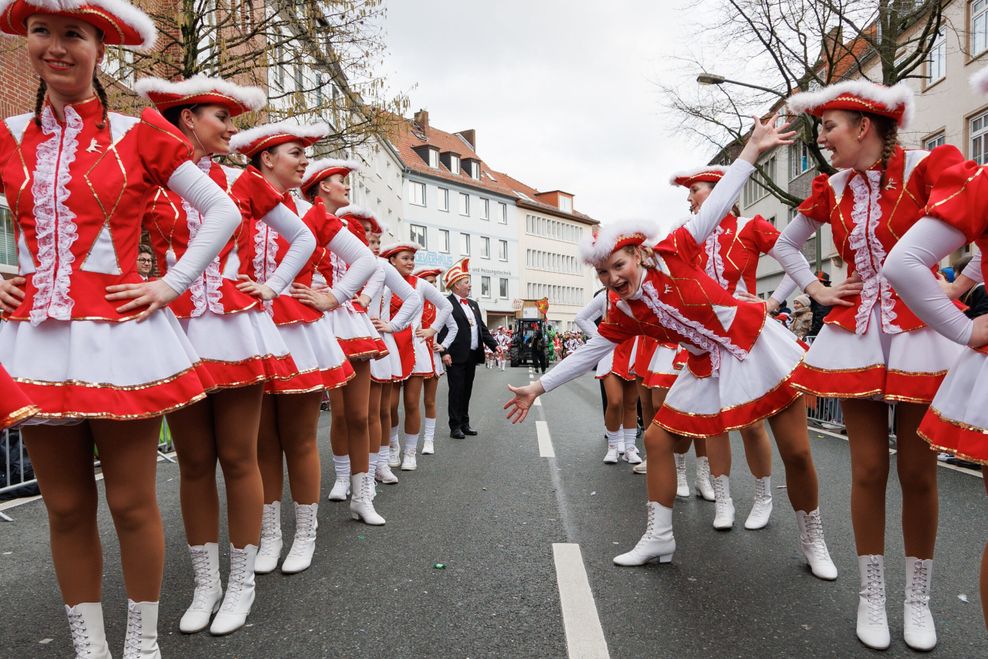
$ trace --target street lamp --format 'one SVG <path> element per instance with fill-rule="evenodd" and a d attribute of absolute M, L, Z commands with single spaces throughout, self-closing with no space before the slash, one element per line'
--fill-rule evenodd
<path fill-rule="evenodd" d="M 728 79 L 721 75 L 710 73 L 700 73 L 696 79 L 697 83 L 704 85 L 717 85 L 730 84 L 754 89 L 772 94 L 781 98 L 786 98 L 786 96 L 777 90 L 766 87 L 744 82 Z"/>

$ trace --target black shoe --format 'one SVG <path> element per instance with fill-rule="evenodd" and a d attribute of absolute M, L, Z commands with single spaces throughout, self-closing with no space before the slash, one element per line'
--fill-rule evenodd
<path fill-rule="evenodd" d="M 465 435 L 460 429 L 456 429 L 451 431 L 450 436 L 451 438 L 458 439 L 465 439 Z"/>
<path fill-rule="evenodd" d="M 461 430 L 464 435 L 473 436 L 479 435 L 477 431 L 468 426 L 464 426 Z"/>

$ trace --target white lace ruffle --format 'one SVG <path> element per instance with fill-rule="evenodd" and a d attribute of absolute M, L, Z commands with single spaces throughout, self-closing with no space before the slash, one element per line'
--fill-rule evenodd
<path fill-rule="evenodd" d="M 254 220 L 254 243 L 255 251 L 253 260 L 254 278 L 256 282 L 265 282 L 273 274 L 277 267 L 276 257 L 278 248 L 278 235 L 276 231 L 264 223 Z M 267 313 L 273 317 L 273 301 L 264 301 L 263 306 Z"/>
<path fill-rule="evenodd" d="M 348 263 L 334 253 L 330 252 L 330 259 L 332 275 L 332 281 L 326 282 L 327 288 L 332 288 L 335 282 L 340 281 L 347 271 L 349 267 Z M 345 307 L 350 311 L 355 313 L 357 312 L 353 304 L 353 300 L 348 300 L 341 305 Z"/>
<path fill-rule="evenodd" d="M 719 239 L 725 230 L 719 225 L 714 232 L 710 234 L 704 244 L 704 248 L 707 256 L 706 273 L 718 283 L 722 287 L 727 288 L 727 283 L 724 273 L 724 263 L 720 251 L 720 243 Z"/>
<path fill-rule="evenodd" d="M 220 267 L 219 258 L 215 257 L 201 275 L 193 280 L 189 287 L 193 305 L 192 317 L 199 317 L 207 310 L 219 314 L 225 313 L 221 300 L 222 296 L 222 278 Z M 195 239 L 202 224 L 202 217 L 198 210 L 183 198 L 182 203 L 186 216 L 190 244 Z M 208 175 L 212 162 L 209 157 L 204 157 L 197 164 L 200 170 Z"/>
<path fill-rule="evenodd" d="M 652 282 L 647 281 L 642 284 L 642 299 L 653 313 L 661 325 L 687 338 L 697 347 L 710 353 L 714 373 L 719 370 L 720 362 L 720 347 L 724 348 L 739 360 L 743 361 L 748 355 L 748 351 L 732 343 L 729 338 L 717 334 L 701 323 L 686 317 L 676 308 L 661 301 L 660 297 Z"/>
<path fill-rule="evenodd" d="M 68 197 L 67 183 L 70 179 L 69 167 L 74 163 L 78 146 L 78 136 L 84 126 L 81 117 L 71 106 L 66 106 L 64 131 L 48 105 L 42 111 L 42 132 L 53 137 L 38 144 L 32 191 L 38 249 L 38 265 L 32 279 L 36 292 L 29 318 L 32 324 L 37 325 L 47 319 L 70 320 L 74 303 L 69 294 L 72 265 L 75 260 L 71 250 L 78 237 L 74 214 L 65 203 Z"/>
<path fill-rule="evenodd" d="M 880 302 L 880 316 L 883 330 L 892 335 L 903 330 L 894 324 L 897 316 L 894 310 L 893 288 L 880 271 L 887 254 L 876 232 L 882 217 L 882 210 L 879 202 L 881 172 L 869 170 L 863 174 L 852 175 L 848 183 L 853 195 L 853 205 L 851 215 L 853 227 L 848 237 L 848 243 L 854 254 L 855 271 L 862 280 L 862 289 L 859 306 L 855 316 L 855 333 L 859 335 L 867 331 L 872 309 L 876 302 Z"/>

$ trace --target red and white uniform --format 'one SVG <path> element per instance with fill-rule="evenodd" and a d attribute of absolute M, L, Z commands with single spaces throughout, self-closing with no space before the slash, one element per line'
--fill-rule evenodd
<path fill-rule="evenodd" d="M 636 377 L 634 367 L 636 363 L 637 349 L 637 338 L 631 338 L 619 343 L 614 350 L 603 357 L 597 364 L 595 378 L 601 379 L 611 374 L 616 375 L 627 381 L 634 381 Z M 605 291 L 596 295 L 591 302 L 578 312 L 575 318 L 575 324 L 589 337 L 596 336 L 598 332 L 595 321 L 605 315 L 609 299 L 613 294 Z"/>
<path fill-rule="evenodd" d="M 755 294 L 757 290 L 757 272 L 759 257 L 763 254 L 772 254 L 780 232 L 760 215 L 750 218 L 738 217 L 729 212 L 704 243 L 701 258 L 701 265 L 706 273 L 732 295 L 742 292 Z M 771 297 L 781 303 L 795 290 L 795 283 L 787 275 Z"/>
<path fill-rule="evenodd" d="M 0 431 L 7 429 L 19 424 L 35 415 L 40 410 L 27 397 L 10 377 L 6 371 L 0 365 Z"/>
<path fill-rule="evenodd" d="M 290 378 L 270 381 L 265 388 L 269 393 L 280 394 L 304 393 L 342 386 L 354 375 L 354 371 L 336 340 L 327 317 L 324 313 L 297 300 L 285 292 L 272 300 L 263 303 L 264 309 L 272 318 L 288 347 L 297 369 Z M 251 216 L 243 208 L 244 222 L 237 239 L 240 272 L 259 282 L 267 282 L 277 271 L 281 262 L 288 253 L 291 244 L 269 224 Z M 345 232 L 339 220 L 326 212 L 321 202 L 316 202 L 302 219 L 315 236 L 318 247 L 294 279 L 295 283 L 311 286 L 317 260 L 324 254 L 324 248 L 340 236 L 347 236 L 359 245 L 359 241 Z M 273 212 L 289 212 L 298 215 L 294 198 L 285 192 L 281 204 Z M 333 289 L 338 300 L 348 300 L 353 291 Z"/>
<path fill-rule="evenodd" d="M 831 176 L 821 175 L 814 180 L 811 195 L 799 207 L 799 213 L 782 234 L 776 246 L 777 257 L 802 290 L 816 279 L 799 249 L 820 226 L 830 223 L 838 253 L 848 265 L 848 275 L 858 274 L 864 287 L 859 296 L 845 298 L 853 303 L 851 307 L 834 306 L 794 378 L 795 387 L 822 396 L 845 398 L 873 398 L 929 404 L 961 348 L 925 325 L 902 300 L 880 269 L 895 242 L 920 218 L 932 187 L 945 169 L 964 160 L 954 146 L 942 146 L 930 151 L 896 149 L 888 163 L 886 186 L 880 187 L 881 171 L 874 169 L 862 172 L 847 168 Z"/>
<path fill-rule="evenodd" d="M 220 253 L 193 282 L 187 291 L 170 305 L 217 388 L 239 387 L 274 379 L 286 379 L 297 370 L 288 348 L 269 315 L 264 312 L 259 300 L 238 290 L 234 281 L 223 276 L 237 240 L 232 236 Z M 202 215 L 174 192 L 160 187 L 152 198 L 144 219 L 160 272 L 165 273 L 185 252 L 202 225 Z M 246 207 L 251 216 L 264 217 L 281 203 L 281 197 L 253 167 L 246 171 L 224 168 L 206 156 L 198 164 L 199 168 L 223 189 L 228 191 L 240 207 Z M 280 293 L 304 264 L 315 243 L 310 236 L 305 254 L 300 254 L 290 272 L 276 273 L 266 283 Z M 276 223 L 279 233 L 289 236 L 310 234 L 301 220 L 287 213 L 283 215 L 288 221 L 276 222 L 277 213 L 272 213 L 268 220 Z"/>
<path fill-rule="evenodd" d="M 703 438 L 740 428 L 783 410 L 800 396 L 789 382 L 804 353 L 791 333 L 777 323 L 766 323 L 766 310 L 763 304 L 744 302 L 733 297 L 698 267 L 703 242 L 719 223 L 753 169 L 747 162 L 734 162 L 697 214 L 653 248 L 657 267 L 644 270 L 638 290 L 631 299 L 610 299 L 598 335 L 540 379 L 547 392 L 589 368 L 589 363 L 621 342 L 642 334 L 665 344 L 682 344 L 689 352 L 687 367 L 679 373 L 654 421 L 674 434 Z"/>
<path fill-rule="evenodd" d="M 405 380 L 415 362 L 406 356 L 403 362 L 401 350 L 395 339 L 395 334 L 407 330 L 422 305 L 421 297 L 386 259 L 379 257 L 377 265 L 380 274 L 380 283 L 365 290 L 371 299 L 368 311 L 371 318 L 377 318 L 387 323 L 392 331 L 383 333 L 383 341 L 386 346 L 385 354 L 371 362 L 371 377 L 374 382 L 387 383 Z M 401 300 L 400 306 L 394 307 L 393 301 L 396 297 Z"/>
<path fill-rule="evenodd" d="M 42 410 L 36 418 L 45 421 L 90 418 L 122 420 L 153 417 L 201 399 L 212 383 L 173 313 L 167 310 L 154 313 L 141 323 L 130 322 L 139 312 L 120 314 L 115 309 L 124 303 L 105 299 L 107 285 L 142 282 L 135 268 L 143 215 L 155 191 L 162 185 L 177 192 L 214 220 L 206 224 L 191 248 L 163 279 L 175 290 L 183 292 L 219 250 L 237 224 L 235 205 L 191 161 L 192 145 L 156 111 L 146 109 L 139 118 L 112 113 L 102 129 L 102 107 L 97 97 L 64 107 L 64 121 L 59 121 L 47 103 L 42 110 L 40 128 L 31 113 L 9 118 L 0 125 L 0 176 L 14 220 L 20 274 L 27 279 L 25 298 L 0 329 L 0 360 L 27 396 Z"/>
<path fill-rule="evenodd" d="M 643 335 L 638 337 L 638 342 L 634 370 L 637 376 L 642 379 L 642 385 L 648 388 L 657 388 L 666 389 L 670 388 L 678 375 L 680 367 L 676 366 L 675 361 L 678 346 L 674 344 L 660 343 L 651 337 Z"/>
<path fill-rule="evenodd" d="M 430 328 L 438 332 L 445 326 L 452 310 L 452 305 L 446 296 L 442 295 L 436 287 L 424 280 L 413 275 L 409 275 L 406 280 L 416 291 L 421 297 L 424 303 L 417 311 L 411 322 L 412 334 L 412 344 L 415 355 L 415 361 L 411 375 L 429 378 L 436 377 L 442 373 L 441 366 L 437 368 L 437 361 L 441 364 L 441 360 L 436 354 L 433 343 L 415 335 L 415 331 L 421 328 Z M 425 304 L 431 305 L 430 321 L 426 322 L 425 311 Z"/>
<path fill-rule="evenodd" d="M 967 347 L 974 324 L 945 295 L 930 271 L 943 257 L 971 241 L 982 251 L 962 273 L 976 281 L 984 281 L 987 269 L 982 257 L 988 247 L 988 214 L 985 202 L 988 197 L 988 172 L 971 160 L 948 169 L 941 175 L 929 197 L 925 213 L 935 219 L 921 219 L 902 239 L 889 260 L 888 274 L 906 294 L 915 311 L 943 335 L 963 347 L 960 357 L 951 367 L 920 425 L 919 433 L 932 447 L 988 465 L 988 354 L 988 345 L 975 349 Z"/>

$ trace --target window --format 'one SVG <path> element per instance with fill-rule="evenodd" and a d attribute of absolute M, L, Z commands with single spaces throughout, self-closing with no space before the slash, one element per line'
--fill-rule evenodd
<path fill-rule="evenodd" d="M 489 215 L 490 203 L 489 199 L 484 198 L 480 198 L 480 219 L 485 220 L 489 220 Z"/>
<path fill-rule="evenodd" d="M 471 238 L 470 234 L 462 233 L 460 234 L 461 248 L 461 255 L 466 256 L 470 256 L 471 252 L 470 238 Z"/>
<path fill-rule="evenodd" d="M 491 298 L 491 278 L 488 276 L 481 276 L 481 296 L 484 298 Z"/>
<path fill-rule="evenodd" d="M 509 296 L 508 278 L 499 278 L 499 297 L 507 299 Z"/>
<path fill-rule="evenodd" d="M 499 240 L 498 249 L 498 258 L 502 261 L 508 261 L 508 242 L 505 240 Z"/>
<path fill-rule="evenodd" d="M 927 86 L 934 83 L 945 77 L 946 69 L 946 45 L 945 32 L 941 29 L 933 43 L 927 59 Z"/>
<path fill-rule="evenodd" d="M 410 181 L 409 185 L 410 203 L 420 206 L 426 206 L 426 188 L 425 184 L 420 182 Z"/>
<path fill-rule="evenodd" d="M 470 164 L 471 173 L 471 177 L 476 180 L 479 180 L 481 171 L 479 162 L 473 161 Z"/>
<path fill-rule="evenodd" d="M 503 224 L 507 224 L 507 207 L 506 203 L 499 202 L 499 223 Z"/>
<path fill-rule="evenodd" d="M 988 48 L 988 0 L 977 0 L 971 3 L 970 10 L 971 56 L 976 56 Z"/>
<path fill-rule="evenodd" d="M 559 204 L 560 210 L 567 212 L 572 212 L 573 206 L 572 199 L 568 197 L 560 195 L 559 199 L 560 203 Z"/>
<path fill-rule="evenodd" d="M 428 149 L 428 163 L 431 168 L 439 168 L 439 158 L 438 151 L 434 149 Z"/>
<path fill-rule="evenodd" d="M 449 253 L 450 249 L 449 241 L 450 237 L 449 234 L 449 230 L 445 229 L 439 229 L 439 251 L 443 253 Z"/>
<path fill-rule="evenodd" d="M 440 187 L 437 188 L 438 192 L 438 206 L 439 210 L 449 212 L 449 190 L 445 188 Z"/>
<path fill-rule="evenodd" d="M 0 264 L 15 266 L 17 265 L 17 248 L 13 226 L 12 214 L 9 209 L 5 206 L 0 205 Z"/>
<path fill-rule="evenodd" d="M 409 237 L 411 242 L 415 242 L 423 247 L 427 247 L 427 230 L 425 226 L 410 224 L 409 227 Z"/>
<path fill-rule="evenodd" d="M 481 246 L 480 255 L 482 258 L 489 259 L 490 257 L 490 237 L 481 236 Z"/>
<path fill-rule="evenodd" d="M 808 145 L 800 140 L 788 147 L 789 165 L 789 179 L 791 180 L 796 178 L 810 169 L 812 161 Z"/>
<path fill-rule="evenodd" d="M 755 172 L 744 185 L 742 197 L 744 206 L 749 207 L 767 195 L 769 190 L 760 183 L 763 177 L 759 174 Z M 763 170 L 769 179 L 775 180 L 775 170 L 776 158 L 773 156 L 766 161 L 760 164 Z"/>
<path fill-rule="evenodd" d="M 945 132 L 941 132 L 929 138 L 924 141 L 924 149 L 928 150 L 932 150 L 937 147 L 945 144 Z"/>
<path fill-rule="evenodd" d="M 988 160 L 988 111 L 973 118 L 969 121 L 970 145 L 969 156 L 979 164 L 985 164 Z"/>
<path fill-rule="evenodd" d="M 454 174 L 460 174 L 460 159 L 458 156 L 450 154 L 450 165 L 449 170 Z"/>
<path fill-rule="evenodd" d="M 458 197 L 459 203 L 458 207 L 459 209 L 459 214 L 466 216 L 470 216 L 470 199 L 469 194 L 465 193 L 458 193 Z"/>

